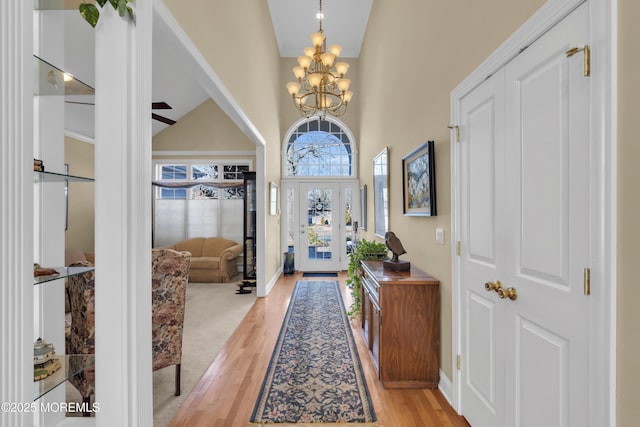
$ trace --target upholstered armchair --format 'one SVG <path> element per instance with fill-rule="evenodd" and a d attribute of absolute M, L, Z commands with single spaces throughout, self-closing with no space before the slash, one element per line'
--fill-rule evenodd
<path fill-rule="evenodd" d="M 175 376 L 175 395 L 180 396 L 180 375 L 182 351 L 182 341 L 186 293 L 186 288 L 188 281 L 191 256 L 189 252 L 180 252 L 170 249 L 152 249 L 152 330 L 153 372 L 168 366 L 175 365 L 176 369 Z"/>
<path fill-rule="evenodd" d="M 182 339 L 186 294 L 190 262 L 190 254 L 169 249 L 153 249 L 152 254 L 152 366 L 153 371 L 172 365 L 176 366 L 175 396 L 180 395 L 180 371 L 182 352 Z M 67 354 L 80 355 L 84 354 L 91 355 L 95 354 L 95 285 L 94 272 L 90 271 L 82 274 L 69 277 L 68 287 L 71 309 L 71 328 L 67 343 Z M 71 377 L 70 381 L 80 393 L 84 402 L 90 403 L 91 396 L 94 392 L 94 367 L 92 366 Z M 85 267 L 94 265 L 86 260 L 72 264 L 72 266 Z M 77 363 L 83 363 L 80 359 Z"/>

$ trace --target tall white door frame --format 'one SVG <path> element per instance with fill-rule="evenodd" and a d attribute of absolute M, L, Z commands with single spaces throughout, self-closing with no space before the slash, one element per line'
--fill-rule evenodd
<path fill-rule="evenodd" d="M 593 221 L 590 227 L 590 237 L 594 250 L 590 256 L 592 292 L 590 297 L 591 313 L 590 323 L 595 326 L 590 333 L 590 389 L 589 422 L 589 426 L 615 425 L 615 363 L 616 329 L 615 314 L 616 284 L 615 280 L 616 214 L 616 67 L 616 34 L 617 0 L 587 0 L 590 19 L 589 23 L 592 75 L 592 94 L 589 102 L 591 113 L 591 133 L 596 136 L 590 150 L 593 161 L 590 179 L 597 183 L 597 194 L 593 194 L 593 202 L 590 208 Z M 460 121 L 460 101 L 469 93 L 567 15 L 586 0 L 550 0 L 451 93 L 451 122 L 457 125 Z M 460 240 L 461 220 L 460 210 L 461 184 L 459 180 L 460 149 L 456 142 L 456 136 L 453 131 L 451 135 L 452 217 L 452 233 L 454 241 Z M 461 346 L 460 339 L 460 259 L 452 246 L 452 272 L 453 298 L 452 302 L 453 342 L 452 356 L 454 368 Z M 460 374 L 454 369 L 453 376 L 452 405 L 460 412 Z"/>

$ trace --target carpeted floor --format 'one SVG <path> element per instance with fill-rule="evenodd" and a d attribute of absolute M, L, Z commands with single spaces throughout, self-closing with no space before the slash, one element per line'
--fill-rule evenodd
<path fill-rule="evenodd" d="M 175 368 L 171 366 L 153 373 L 154 401 L 154 427 L 164 427 L 168 424 L 211 363 L 219 351 L 240 323 L 255 301 L 255 293 L 243 295 L 234 294 L 237 288 L 235 281 L 230 283 L 188 283 L 185 316 L 185 326 L 183 338 L 183 356 L 181 372 L 182 378 L 181 396 L 174 396 L 174 380 Z"/>
<path fill-rule="evenodd" d="M 250 420 L 254 426 L 273 425 L 306 425 L 310 423 L 324 423 L 374 426 L 376 418 L 351 329 L 337 281 L 297 281 L 261 390 Z"/>

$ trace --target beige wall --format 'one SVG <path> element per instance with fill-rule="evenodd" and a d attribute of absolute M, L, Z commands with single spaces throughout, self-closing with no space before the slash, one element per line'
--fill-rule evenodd
<path fill-rule="evenodd" d="M 255 145 L 235 124 L 213 100 L 209 99 L 178 120 L 176 124 L 167 128 L 153 137 L 153 151 L 224 151 L 228 150 L 241 151 L 255 150 Z"/>
<path fill-rule="evenodd" d="M 265 160 L 265 184 L 271 181 L 280 182 L 280 143 L 279 98 L 283 89 L 280 85 L 280 76 L 279 55 L 266 1 L 244 0 L 193 0 L 186 2 L 179 0 L 165 0 L 165 4 L 183 28 L 239 105 L 266 141 Z M 266 215 L 266 245 L 265 276 L 268 280 L 273 277 L 280 266 L 280 217 Z M 268 200 L 266 184 L 263 192 L 266 201 Z"/>
<path fill-rule="evenodd" d="M 360 103 L 360 178 L 369 188 L 373 188 L 371 164 L 374 156 L 385 146 L 390 146 L 390 229 L 398 235 L 408 253 L 403 256 L 416 266 L 431 273 L 441 281 L 441 365 L 445 374 L 452 380 L 451 245 L 450 180 L 449 117 L 451 91 L 543 4 L 543 0 L 496 0 L 452 2 L 434 1 L 396 0 L 374 2 L 359 62 L 359 73 L 357 80 L 362 93 L 356 93 Z M 435 140 L 437 201 L 438 215 L 433 218 L 402 216 L 402 173 L 401 158 L 427 140 Z M 442 246 L 435 244 L 435 227 L 444 228 L 446 244 Z M 369 223 L 373 223 L 373 198 L 368 197 Z M 363 236 L 368 239 L 373 239 L 373 226 Z"/>
<path fill-rule="evenodd" d="M 65 245 L 66 249 L 80 250 L 86 252 L 94 252 L 94 184 L 83 182 L 70 182 L 68 190 L 68 228 L 65 233 Z M 65 163 L 69 165 L 69 173 L 73 175 L 94 178 L 94 144 L 82 142 L 69 137 L 65 137 Z"/>
<path fill-rule="evenodd" d="M 618 182 L 617 225 L 618 229 L 617 256 L 617 393 L 617 425 L 621 427 L 637 425 L 640 418 L 640 407 L 637 396 L 637 386 L 640 381 L 640 313 L 637 308 L 640 297 L 640 288 L 636 269 L 640 254 L 638 247 L 640 240 L 640 228 L 637 223 L 640 216 L 640 200 L 638 188 L 640 181 L 640 144 L 639 140 L 640 128 L 638 100 L 640 100 L 640 84 L 638 80 L 640 65 L 640 58 L 637 45 L 640 40 L 640 28 L 637 23 L 640 13 L 640 3 L 636 0 L 619 0 L 618 64 Z"/>

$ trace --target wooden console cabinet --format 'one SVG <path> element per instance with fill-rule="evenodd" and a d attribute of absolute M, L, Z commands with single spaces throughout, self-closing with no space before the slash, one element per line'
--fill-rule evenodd
<path fill-rule="evenodd" d="M 364 335 L 380 380 L 384 388 L 437 388 L 439 380 L 439 281 L 416 267 L 407 272 L 395 272 L 384 269 L 381 261 L 363 261 L 362 294 L 362 326 Z"/>

